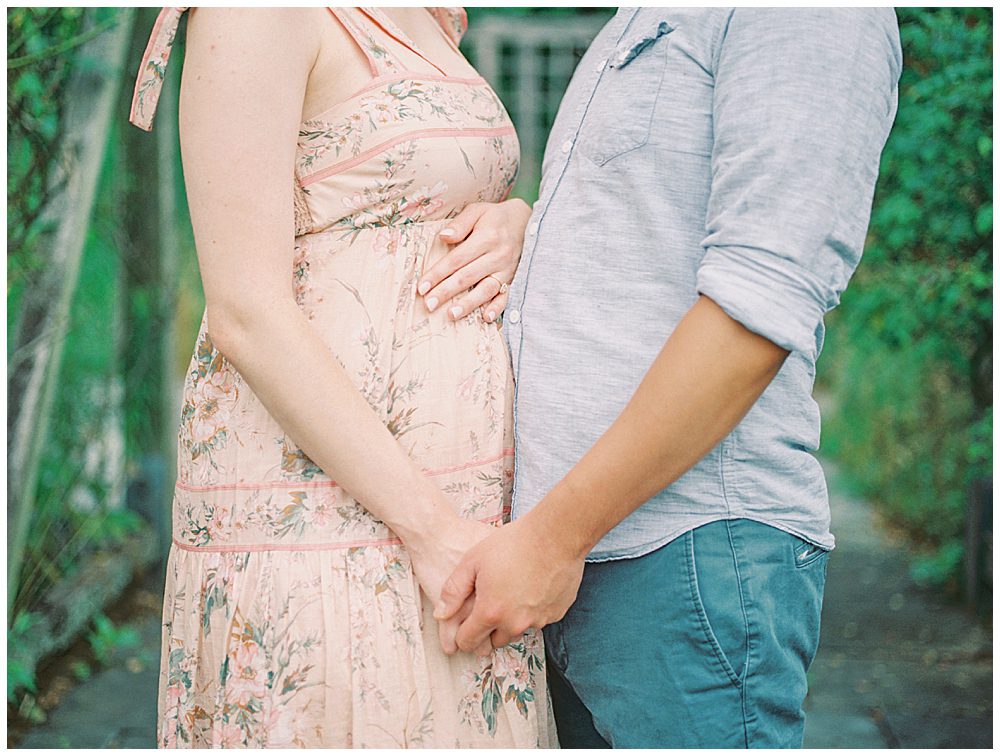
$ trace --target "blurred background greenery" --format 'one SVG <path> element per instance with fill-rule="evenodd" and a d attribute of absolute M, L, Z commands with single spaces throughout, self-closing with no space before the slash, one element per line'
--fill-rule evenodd
<path fill-rule="evenodd" d="M 178 395 L 203 307 L 171 113 L 175 106 L 183 51 L 182 29 L 154 134 L 145 134 L 126 123 L 132 81 L 157 9 L 24 8 L 7 10 L 8 100 L 8 701 L 30 716 L 37 664 L 88 630 L 99 645 L 115 635 L 101 613 L 137 571 L 156 564 L 166 550 Z M 991 593 L 992 473 L 992 10 L 983 8 L 898 9 L 905 59 L 896 124 L 885 150 L 865 257 L 839 308 L 831 314 L 816 388 L 825 408 L 822 453 L 839 462 L 845 477 L 912 544 L 914 575 L 942 592 Z M 611 9 L 473 9 L 465 49 L 508 104 L 522 139 L 524 166 L 515 192 L 531 200 L 536 194 L 544 139 L 574 64 Z"/>
<path fill-rule="evenodd" d="M 827 319 L 828 337 L 818 369 L 819 388 L 828 393 L 835 410 L 826 414 L 821 452 L 839 461 L 847 478 L 913 540 L 919 555 L 914 565 L 915 577 L 941 586 L 956 589 L 961 573 L 969 497 L 983 498 L 986 480 L 992 479 L 992 292 L 993 288 L 992 127 L 992 9 L 898 9 L 904 54 L 897 119 L 884 151 L 864 258 L 839 306 Z M 991 522 L 992 501 L 985 501 Z"/>

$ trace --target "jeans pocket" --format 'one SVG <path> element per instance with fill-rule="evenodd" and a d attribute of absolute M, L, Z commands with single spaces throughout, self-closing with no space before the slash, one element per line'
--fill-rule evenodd
<path fill-rule="evenodd" d="M 728 535 L 728 524 L 722 521 L 686 534 L 690 596 L 700 627 L 704 643 L 730 682 L 738 687 L 742 685 L 747 669 L 749 654 L 749 627 L 736 555 Z"/>
<path fill-rule="evenodd" d="M 597 86 L 581 130 L 579 149 L 590 160 L 600 167 L 618 156 L 644 146 L 649 139 L 652 120 L 666 63 L 669 35 L 674 27 L 666 21 L 658 19 L 655 24 L 645 23 L 629 33 L 608 59 L 605 70 Z"/>
<path fill-rule="evenodd" d="M 804 568 L 819 561 L 823 557 L 829 554 L 827 549 L 795 536 L 793 563 L 797 569 Z"/>

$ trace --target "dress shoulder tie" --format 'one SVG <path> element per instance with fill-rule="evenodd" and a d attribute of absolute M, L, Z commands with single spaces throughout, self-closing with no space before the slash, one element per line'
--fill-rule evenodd
<path fill-rule="evenodd" d="M 151 131 L 158 101 L 160 96 L 167 65 L 182 14 L 190 8 L 186 7 L 162 8 L 159 14 L 153 28 L 139 67 L 135 84 L 129 117 L 129 122 L 146 131 Z"/>

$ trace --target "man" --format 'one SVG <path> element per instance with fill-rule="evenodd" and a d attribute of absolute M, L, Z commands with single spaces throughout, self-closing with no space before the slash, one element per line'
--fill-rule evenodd
<path fill-rule="evenodd" d="M 895 114 L 901 56 L 892 9 L 621 9 L 599 34 L 574 74 L 549 140 L 541 185 L 504 322 L 516 374 L 514 522 L 471 549 L 447 586 L 437 617 L 465 618 L 455 637 L 442 636 L 445 649 L 484 650 L 505 644 L 527 628 L 544 626 L 557 724 L 563 747 L 800 747 L 807 670 L 816 651 L 827 553 L 833 546 L 823 471 L 811 453 L 819 446 L 819 414 L 810 394 L 823 338 L 823 314 L 835 306 L 861 256 L 881 150 Z"/>

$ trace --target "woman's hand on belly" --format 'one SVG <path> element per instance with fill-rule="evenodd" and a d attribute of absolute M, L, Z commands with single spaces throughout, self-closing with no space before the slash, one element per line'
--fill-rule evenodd
<path fill-rule="evenodd" d="M 497 203 L 474 203 L 468 206 L 440 232 L 440 238 L 453 247 L 421 279 L 418 290 L 424 297 L 429 311 L 446 306 L 450 318 L 457 320 L 482 306 L 486 322 L 494 322 L 506 306 L 508 285 L 513 279 L 521 254 L 525 229 L 532 210 L 522 199 L 512 199 Z"/>

